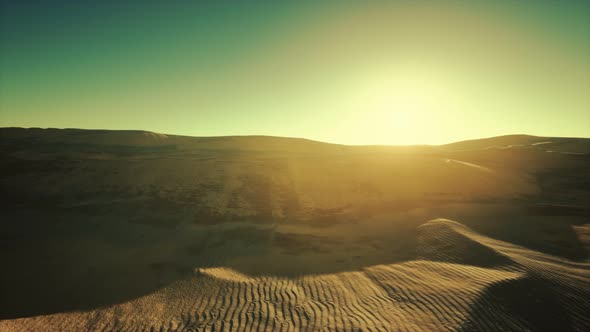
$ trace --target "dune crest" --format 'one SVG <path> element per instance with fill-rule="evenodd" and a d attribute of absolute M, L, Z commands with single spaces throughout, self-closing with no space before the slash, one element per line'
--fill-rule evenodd
<path fill-rule="evenodd" d="M 488 331 L 507 330 L 512 331 L 535 330 L 546 322 L 534 313 L 544 306 L 559 306 L 566 310 L 567 330 L 584 331 L 590 327 L 590 321 L 586 315 L 590 308 L 587 299 L 590 295 L 590 264 L 571 262 L 484 236 L 455 221 L 438 219 L 419 226 L 423 237 L 448 239 L 449 250 L 454 250 L 459 241 L 471 241 L 507 258 L 505 262 L 492 268 L 444 261 L 416 260 L 403 263 L 370 266 L 362 270 L 320 275 L 305 275 L 290 278 L 272 277 L 250 277 L 227 268 L 204 268 L 193 277 L 180 281 L 153 294 L 122 304 L 87 312 L 65 313 L 4 321 L 0 322 L 0 329 L 8 331 L 22 331 L 42 328 L 47 331 L 91 329 L 96 330 L 156 330 L 160 331 L 213 330 L 292 331 L 334 329 L 350 331 L 367 328 L 383 331 L 407 330 L 424 331 L 445 331 L 468 330 Z M 548 291 L 527 300 L 505 291 L 515 284 L 537 293 L 539 285 L 548 285 Z M 508 311 L 523 301 L 530 307 L 521 311 Z M 429 246 L 431 242 L 423 241 L 420 246 Z M 482 263 L 487 261 L 486 256 L 479 256 Z M 419 248 L 426 252 L 433 248 Z"/>

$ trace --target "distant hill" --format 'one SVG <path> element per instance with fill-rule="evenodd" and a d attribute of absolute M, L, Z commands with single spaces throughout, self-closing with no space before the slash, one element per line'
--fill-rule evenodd
<path fill-rule="evenodd" d="M 437 146 L 418 145 L 414 146 L 390 146 L 382 145 L 360 146 L 351 146 L 321 142 L 302 138 L 283 137 L 258 135 L 199 137 L 172 135 L 139 130 L 102 130 L 39 128 L 0 127 L 0 139 L 5 142 L 12 141 L 34 144 L 70 144 L 103 146 L 107 145 L 124 146 L 173 146 L 185 149 L 212 148 L 219 149 L 260 150 L 280 150 L 292 152 L 298 151 L 303 152 L 318 149 L 348 151 L 359 148 L 375 150 L 386 150 L 394 148 L 398 151 L 410 150 L 431 151 L 441 148 L 447 151 L 457 151 L 487 149 L 491 148 L 502 149 L 514 147 L 522 147 L 540 149 L 545 151 L 579 153 L 590 153 L 590 138 L 550 137 L 545 137 L 526 135 L 509 135 L 461 141 Z"/>
<path fill-rule="evenodd" d="M 239 136 L 197 137 L 162 134 L 147 131 L 135 130 L 103 130 L 23 128 L 0 128 L 0 140 L 13 142 L 37 144 L 71 144 L 105 146 L 173 146 L 182 149 L 197 149 L 201 148 L 212 149 L 269 150 L 304 151 L 312 148 L 325 147 L 335 148 L 339 145 L 320 142 L 299 138 L 276 137 L 259 135 Z"/>
<path fill-rule="evenodd" d="M 506 135 L 501 136 L 463 141 L 442 145 L 444 149 L 452 151 L 485 149 L 494 148 L 501 149 L 517 147 L 540 149 L 544 151 L 576 153 L 590 153 L 590 138 L 551 137 L 544 137 L 525 135 Z"/>

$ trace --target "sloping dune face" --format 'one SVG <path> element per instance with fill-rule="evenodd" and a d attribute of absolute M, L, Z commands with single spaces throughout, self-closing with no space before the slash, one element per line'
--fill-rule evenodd
<path fill-rule="evenodd" d="M 206 268 L 195 271 L 195 275 L 137 300 L 89 312 L 66 313 L 0 322 L 0 328 L 7 330 L 43 330 L 54 331 L 91 329 L 95 330 L 218 331 L 300 331 L 304 330 L 447 331 L 465 330 L 492 331 L 566 330 L 587 331 L 590 326 L 588 298 L 590 294 L 590 264 L 572 262 L 483 236 L 454 221 L 438 219 L 420 226 L 422 259 L 402 263 L 370 266 L 357 271 L 283 278 L 269 276 L 251 277 L 228 268 Z M 485 264 L 492 260 L 493 268 L 457 263 L 464 258 L 453 252 L 466 246 L 483 248 L 479 260 Z M 446 244 L 444 251 L 435 244 L 441 241 Z M 545 310 L 552 312 L 551 316 L 538 315 Z"/>
<path fill-rule="evenodd" d="M 523 136 L 503 137 L 436 147 L 343 146 L 300 139 L 257 136 L 233 137 L 186 137 L 138 131 L 106 131 L 0 128 L 0 262 L 0 331 L 504 331 L 590 331 L 590 266 L 587 259 L 590 246 L 590 159 L 585 150 L 590 140 Z"/>

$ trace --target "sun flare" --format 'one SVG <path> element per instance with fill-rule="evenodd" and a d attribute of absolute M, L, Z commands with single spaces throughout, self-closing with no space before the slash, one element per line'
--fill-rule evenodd
<path fill-rule="evenodd" d="M 428 142 L 436 131 L 441 121 L 447 121 L 447 114 L 457 107 L 458 102 L 457 94 L 450 79 L 435 75 L 433 71 L 427 73 L 417 70 L 400 73 L 396 72 L 377 78 L 369 79 L 364 88 L 360 90 L 353 105 L 353 115 L 349 124 L 351 128 L 363 127 L 363 134 L 371 140 L 377 140 L 394 144 L 407 144 Z"/>

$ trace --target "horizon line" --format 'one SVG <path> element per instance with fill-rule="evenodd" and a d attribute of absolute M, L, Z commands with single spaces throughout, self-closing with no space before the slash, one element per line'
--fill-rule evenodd
<path fill-rule="evenodd" d="M 148 130 L 142 129 L 112 129 L 98 128 L 52 127 L 30 127 L 6 126 L 4 127 L 0 127 L 0 130 L 9 129 L 20 129 L 27 130 L 31 129 L 44 130 L 65 130 L 92 131 L 130 132 L 140 132 L 157 134 L 169 136 L 200 138 L 213 138 L 246 137 L 263 137 L 305 140 L 320 143 L 347 146 L 371 147 L 380 146 L 437 146 L 441 146 L 464 142 L 515 136 L 521 136 L 533 138 L 547 138 L 570 139 L 590 139 L 590 137 L 568 136 L 544 136 L 520 133 L 516 134 L 505 134 L 499 135 L 465 139 L 439 144 L 377 144 L 349 144 L 325 141 L 303 137 L 291 136 L 284 136 L 261 134 L 242 134 L 220 135 L 202 136 L 178 134 L 173 134 Z"/>

